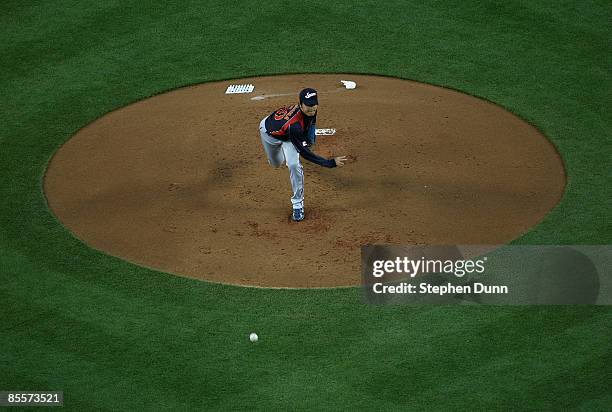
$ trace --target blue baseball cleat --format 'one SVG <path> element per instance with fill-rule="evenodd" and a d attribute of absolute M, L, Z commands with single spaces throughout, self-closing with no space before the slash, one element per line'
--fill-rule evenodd
<path fill-rule="evenodd" d="M 298 209 L 293 209 L 292 220 L 297 222 L 303 220 L 305 216 L 303 207 Z"/>

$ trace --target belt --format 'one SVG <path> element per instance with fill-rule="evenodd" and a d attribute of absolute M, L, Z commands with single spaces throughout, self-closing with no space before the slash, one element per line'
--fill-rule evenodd
<path fill-rule="evenodd" d="M 263 128 L 264 129 L 266 134 L 272 137 L 273 137 L 270 133 L 266 128 L 265 123 L 267 119 L 267 117 L 263 119 L 260 123 L 260 124 Z"/>

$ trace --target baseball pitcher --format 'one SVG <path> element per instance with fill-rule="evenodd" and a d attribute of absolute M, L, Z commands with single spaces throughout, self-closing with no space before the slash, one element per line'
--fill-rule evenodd
<path fill-rule="evenodd" d="M 297 222 L 303 220 L 305 216 L 304 207 L 304 183 L 303 168 L 300 162 L 300 155 L 307 160 L 324 167 L 330 167 L 343 166 L 346 160 L 346 156 L 341 156 L 330 159 L 323 158 L 313 153 L 310 148 L 315 142 L 315 127 L 318 104 L 317 91 L 311 88 L 305 88 L 299 94 L 299 104 L 279 108 L 261 121 L 259 127 L 262 144 L 270 165 L 277 168 L 285 162 L 289 170 L 292 189 L 293 194 L 291 200 L 293 210 L 292 219 Z"/>

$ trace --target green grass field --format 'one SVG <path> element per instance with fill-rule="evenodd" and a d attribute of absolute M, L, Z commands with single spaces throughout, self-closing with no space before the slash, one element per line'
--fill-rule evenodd
<path fill-rule="evenodd" d="M 3 1 L 0 19 L 0 201 L 0 390 L 63 390 L 68 410 L 239 409 L 589 410 L 612 410 L 612 310 L 608 307 L 582 306 L 541 307 L 369 306 L 361 303 L 359 289 L 316 290 L 260 290 L 216 285 L 176 277 L 132 265 L 88 248 L 65 230 L 48 209 L 41 187 L 46 166 L 53 153 L 79 129 L 109 111 L 166 90 L 200 82 L 277 73 L 347 72 L 389 75 L 445 86 L 493 101 L 535 125 L 549 137 L 564 158 L 568 179 L 565 197 L 543 222 L 515 242 L 526 244 L 612 244 L 612 117 L 610 113 L 612 76 L 612 5 L 609 1 L 519 2 L 515 1 L 353 2 L 129 2 L 108 0 L 103 2 L 51 1 Z M 254 346 L 247 338 L 250 331 L 258 331 L 261 340 Z"/>

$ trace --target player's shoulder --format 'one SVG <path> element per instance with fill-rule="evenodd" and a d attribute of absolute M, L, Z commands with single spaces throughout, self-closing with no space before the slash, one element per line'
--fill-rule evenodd
<path fill-rule="evenodd" d="M 299 105 L 287 105 L 279 108 L 273 113 L 276 120 L 280 120 L 283 119 L 288 120 L 292 117 L 298 112 L 299 114 Z"/>

